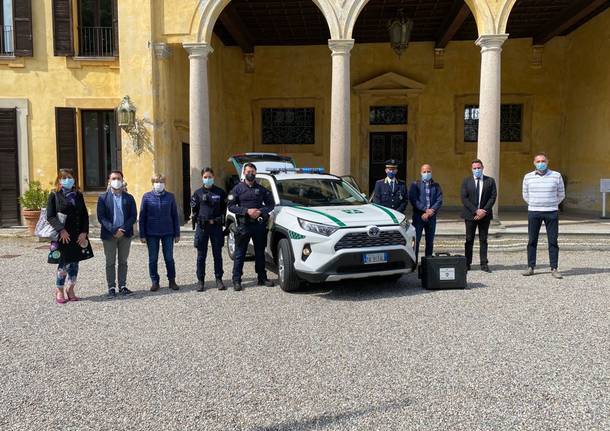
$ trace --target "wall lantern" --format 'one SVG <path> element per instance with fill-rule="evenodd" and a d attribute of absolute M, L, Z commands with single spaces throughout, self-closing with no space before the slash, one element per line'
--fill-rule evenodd
<path fill-rule="evenodd" d="M 130 100 L 129 96 L 125 96 L 117 108 L 117 121 L 119 127 L 127 132 L 131 131 L 136 125 L 136 108 Z"/>
<path fill-rule="evenodd" d="M 388 24 L 388 32 L 391 46 L 395 53 L 400 57 L 401 55 L 407 47 L 410 40 L 413 27 L 413 20 L 404 17 L 403 9 L 398 9 L 397 14 Z"/>

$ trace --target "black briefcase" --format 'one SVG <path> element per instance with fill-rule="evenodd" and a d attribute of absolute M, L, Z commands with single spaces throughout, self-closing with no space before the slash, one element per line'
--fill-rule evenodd
<path fill-rule="evenodd" d="M 422 287 L 429 290 L 450 289 L 465 289 L 467 286 L 467 266 L 465 257 L 458 255 L 452 256 L 448 253 L 438 253 L 434 256 L 428 257 L 422 257 L 418 275 L 422 282 Z"/>

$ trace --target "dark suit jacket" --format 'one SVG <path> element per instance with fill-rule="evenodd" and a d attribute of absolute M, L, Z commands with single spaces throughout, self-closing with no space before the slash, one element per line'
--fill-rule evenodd
<path fill-rule="evenodd" d="M 114 216 L 114 203 L 111 190 L 99 195 L 97 206 L 97 218 L 101 225 L 101 239 L 106 240 L 111 239 L 115 233 L 112 228 Z M 137 209 L 134 197 L 126 192 L 122 192 L 122 204 L 124 220 L 123 226 L 119 229 L 124 229 L 126 237 L 132 237 L 134 233 L 133 228 L 137 218 Z"/>
<path fill-rule="evenodd" d="M 375 185 L 372 202 L 386 207 L 394 209 L 399 212 L 404 213 L 406 209 L 408 201 L 408 193 L 406 185 L 403 181 L 396 179 L 396 182 L 393 193 L 389 183 L 385 179 L 376 181 Z"/>
<path fill-rule="evenodd" d="M 473 220 L 477 209 L 478 197 L 476 193 L 476 185 L 474 177 L 471 175 L 463 180 L 461 188 L 461 199 L 463 206 L 462 217 L 467 220 Z M 486 218 L 493 219 L 493 206 L 495 203 L 497 196 L 497 191 L 495 181 L 493 178 L 484 175 L 482 179 L 482 190 L 480 208 L 485 210 L 487 213 Z"/>
<path fill-rule="evenodd" d="M 424 213 L 426 209 L 426 200 L 425 185 L 423 181 L 417 180 L 411 184 L 409 191 L 409 200 L 413 207 L 413 214 L 420 215 Z M 435 213 L 433 217 L 435 217 L 442 206 L 443 200 L 443 194 L 440 185 L 433 180 L 431 180 L 430 187 L 430 208 L 435 210 Z"/>

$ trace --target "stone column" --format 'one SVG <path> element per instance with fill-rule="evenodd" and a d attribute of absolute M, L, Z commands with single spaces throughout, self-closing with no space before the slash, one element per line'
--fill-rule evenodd
<path fill-rule="evenodd" d="M 155 63 L 153 79 L 154 114 L 155 118 L 154 136 L 155 148 L 154 171 L 157 173 L 164 173 L 168 178 L 168 188 L 176 190 L 176 185 L 181 183 L 177 181 L 182 177 L 175 178 L 178 172 L 170 172 L 171 165 L 170 160 L 173 149 L 173 145 L 171 132 L 172 118 L 172 93 L 170 90 L 170 58 L 172 54 L 172 49 L 167 43 L 153 43 L 153 49 L 155 56 Z"/>
<path fill-rule="evenodd" d="M 483 35 L 477 39 L 476 44 L 481 47 L 481 68 L 479 114 L 477 157 L 483 161 L 486 175 L 495 178 L 498 189 L 498 195 L 500 195 L 500 117 L 501 95 L 501 56 L 502 46 L 508 35 L 503 33 L 498 35 Z M 494 218 L 498 219 L 498 199 L 494 207 Z"/>
<path fill-rule="evenodd" d="M 350 172 L 350 149 L 351 145 L 350 134 L 350 94 L 351 90 L 350 81 L 350 52 L 354 44 L 353 38 L 346 40 L 329 40 L 329 47 L 332 52 L 332 79 L 331 104 L 330 149 L 330 172 L 336 175 L 348 175 Z"/>
<path fill-rule="evenodd" d="M 190 69 L 189 82 L 189 149 L 191 182 L 191 193 L 201 186 L 200 172 L 202 168 L 211 164 L 210 114 L 209 109 L 208 72 L 208 57 L 213 51 L 211 45 L 203 43 L 187 43 L 182 44 L 189 54 Z"/>

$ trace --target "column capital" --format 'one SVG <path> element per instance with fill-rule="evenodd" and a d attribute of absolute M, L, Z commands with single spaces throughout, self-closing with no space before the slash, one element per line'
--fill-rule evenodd
<path fill-rule="evenodd" d="M 190 58 L 206 58 L 213 52 L 213 48 L 210 44 L 202 43 L 183 43 L 183 47 L 188 53 Z"/>
<path fill-rule="evenodd" d="M 354 39 L 328 39 L 328 45 L 331 51 L 332 51 L 332 55 L 345 55 L 349 54 L 354 45 Z"/>
<path fill-rule="evenodd" d="M 501 51 L 503 43 L 507 40 L 509 34 L 491 34 L 489 35 L 481 35 L 475 42 L 475 44 L 481 47 L 481 52 L 490 51 Z"/>
<path fill-rule="evenodd" d="M 156 58 L 160 60 L 165 60 L 169 58 L 171 56 L 172 52 L 172 48 L 166 43 L 154 43 L 152 44 L 155 55 Z"/>

